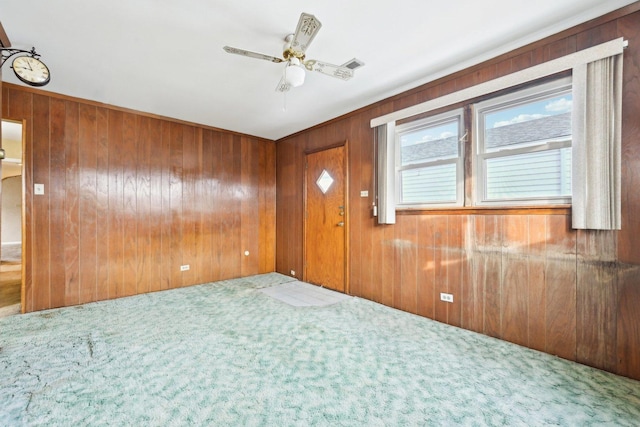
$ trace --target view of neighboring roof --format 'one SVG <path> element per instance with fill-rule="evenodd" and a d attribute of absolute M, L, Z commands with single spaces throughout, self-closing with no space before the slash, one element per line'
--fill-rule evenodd
<path fill-rule="evenodd" d="M 488 129 L 485 132 L 485 143 L 487 147 L 498 147 L 513 144 L 514 142 L 521 143 L 554 139 L 571 135 L 571 112 L 548 116 L 536 119 Z"/>
<path fill-rule="evenodd" d="M 485 132 L 485 143 L 487 147 L 492 148 L 538 141 L 544 141 L 571 136 L 571 113 L 569 112 L 526 121 L 488 129 Z M 457 135 L 444 138 L 423 142 L 402 147 L 401 151 L 403 164 L 417 163 L 429 159 L 451 158 L 457 154 Z"/>

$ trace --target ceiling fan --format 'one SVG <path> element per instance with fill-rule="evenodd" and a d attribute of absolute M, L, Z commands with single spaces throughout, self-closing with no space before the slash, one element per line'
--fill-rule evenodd
<path fill-rule="evenodd" d="M 362 61 L 354 59 L 340 66 L 313 59 L 305 59 L 307 49 L 321 28 L 322 24 L 313 14 L 302 13 L 299 20 L 295 33 L 286 36 L 281 58 L 227 46 L 223 48 L 227 53 L 235 54 L 277 63 L 287 62 L 284 73 L 275 91 L 284 92 L 289 91 L 291 87 L 298 87 L 304 83 L 305 75 L 305 68 L 310 71 L 314 71 L 343 80 L 349 80 L 354 74 L 353 70 L 363 65 Z"/>

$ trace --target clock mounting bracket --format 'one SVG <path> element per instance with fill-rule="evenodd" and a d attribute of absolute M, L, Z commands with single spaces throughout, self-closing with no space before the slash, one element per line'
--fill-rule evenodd
<path fill-rule="evenodd" d="M 40 56 L 40 54 L 36 53 L 34 46 L 31 50 L 16 49 L 12 48 L 5 48 L 0 48 L 1 53 L 0 69 L 8 59 L 15 55 L 20 54 L 27 54 L 32 57 L 38 59 Z"/>

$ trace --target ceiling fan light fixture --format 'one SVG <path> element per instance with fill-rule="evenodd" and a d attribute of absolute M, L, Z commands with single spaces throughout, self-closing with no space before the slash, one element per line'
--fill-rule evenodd
<path fill-rule="evenodd" d="M 285 67 L 285 71 L 284 78 L 285 82 L 292 87 L 296 87 L 300 86 L 304 83 L 305 77 L 305 70 L 299 65 L 294 65 L 292 64 Z"/>

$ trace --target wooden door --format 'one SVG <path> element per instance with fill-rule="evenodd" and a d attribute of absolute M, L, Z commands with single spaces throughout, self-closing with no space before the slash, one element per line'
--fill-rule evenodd
<path fill-rule="evenodd" d="M 306 158 L 305 201 L 305 281 L 342 292 L 346 292 L 346 252 L 347 218 L 346 193 L 347 187 L 345 145 L 313 153 L 307 154 Z"/>

